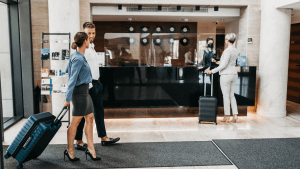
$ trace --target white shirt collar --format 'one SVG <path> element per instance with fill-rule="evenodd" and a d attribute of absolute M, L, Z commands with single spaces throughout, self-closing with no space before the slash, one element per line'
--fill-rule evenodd
<path fill-rule="evenodd" d="M 94 49 L 95 46 L 94 43 L 90 43 L 89 46 L 89 48 Z"/>

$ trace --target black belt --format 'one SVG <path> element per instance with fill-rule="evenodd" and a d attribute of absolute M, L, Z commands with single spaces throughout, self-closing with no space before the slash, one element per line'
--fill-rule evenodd
<path fill-rule="evenodd" d="M 99 83 L 101 81 L 99 80 L 92 80 L 92 83 Z"/>

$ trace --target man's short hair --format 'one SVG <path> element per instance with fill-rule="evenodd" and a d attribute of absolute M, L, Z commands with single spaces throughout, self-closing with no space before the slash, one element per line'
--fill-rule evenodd
<path fill-rule="evenodd" d="M 91 22 L 85 22 L 83 25 L 83 29 L 88 28 L 95 28 L 95 24 L 94 24 Z"/>

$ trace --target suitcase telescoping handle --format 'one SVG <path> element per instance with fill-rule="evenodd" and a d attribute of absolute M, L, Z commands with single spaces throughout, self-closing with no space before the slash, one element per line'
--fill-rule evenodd
<path fill-rule="evenodd" d="M 206 73 L 204 73 L 204 96 L 206 96 Z M 211 96 L 213 96 L 213 74 L 211 74 Z"/>
<path fill-rule="evenodd" d="M 71 106 L 67 107 L 63 107 L 63 108 L 54 121 L 53 125 L 54 124 L 55 124 L 59 123 L 68 111 L 69 111 L 70 107 Z"/>

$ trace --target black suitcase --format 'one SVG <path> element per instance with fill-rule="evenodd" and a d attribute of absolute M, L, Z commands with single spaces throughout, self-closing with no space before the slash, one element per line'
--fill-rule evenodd
<path fill-rule="evenodd" d="M 51 113 L 47 112 L 42 113 L 30 116 L 21 130 L 16 137 L 12 144 L 8 148 L 4 157 L 7 159 L 11 156 L 17 160 L 19 164 L 17 167 L 17 169 L 23 168 L 23 163 L 36 158 L 43 152 L 62 125 L 61 120 L 66 113 L 70 109 L 63 108 L 59 115 L 55 118 Z"/>
<path fill-rule="evenodd" d="M 216 97 L 213 97 L 213 75 L 211 75 L 211 96 L 206 96 L 206 74 L 204 74 L 204 96 L 200 96 L 199 101 L 199 123 L 201 124 L 202 121 L 209 122 L 214 122 L 215 125 L 217 125 L 217 103 L 218 101 Z"/>

